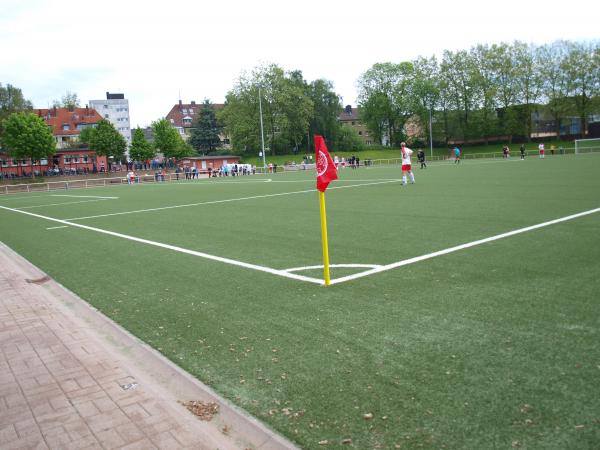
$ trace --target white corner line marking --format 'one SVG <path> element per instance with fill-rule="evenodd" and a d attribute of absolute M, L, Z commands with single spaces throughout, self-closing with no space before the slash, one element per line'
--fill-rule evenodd
<path fill-rule="evenodd" d="M 293 279 L 319 284 L 323 284 L 323 280 L 291 273 L 267 267 L 226 258 L 171 245 L 144 239 L 124 234 L 98 228 L 70 222 L 29 212 L 3 206 L 0 205 L 0 209 L 16 212 L 34 217 L 51 221 L 65 225 L 88 230 L 140 243 L 170 250 L 228 264 L 255 270 Z"/>
<path fill-rule="evenodd" d="M 53 230 L 57 229 L 68 228 L 68 226 L 66 225 L 61 225 L 63 226 L 49 227 L 45 229 L 48 230 Z"/>
<path fill-rule="evenodd" d="M 522 228 L 490 237 L 474 241 L 424 255 L 385 265 L 359 273 L 331 280 L 331 285 L 345 282 L 404 266 L 429 259 L 490 242 L 552 225 L 564 222 L 585 216 L 600 212 L 600 207 L 590 210 L 556 219 L 542 223 Z"/>
<path fill-rule="evenodd" d="M 329 267 L 332 268 L 370 268 L 372 269 L 382 267 L 381 265 L 373 264 L 330 264 Z M 297 267 L 283 270 L 283 271 L 288 272 L 295 272 L 308 270 L 323 269 L 324 266 L 322 264 L 320 265 Z"/>

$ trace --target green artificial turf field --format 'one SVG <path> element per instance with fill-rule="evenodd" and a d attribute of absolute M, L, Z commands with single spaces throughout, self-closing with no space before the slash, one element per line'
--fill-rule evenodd
<path fill-rule="evenodd" d="M 332 286 L 322 287 L 322 261 L 318 198 L 313 171 L 255 176 L 0 196 L 0 240 L 147 343 L 210 386 L 304 448 L 330 448 L 593 449 L 600 441 L 600 154 L 538 158 L 433 163 L 421 171 L 415 161 L 416 185 L 400 186 L 398 166 L 344 169 L 326 192 Z M 476 243 L 514 231 L 509 237 Z M 581 213 L 586 214 L 553 223 L 547 223 Z"/>

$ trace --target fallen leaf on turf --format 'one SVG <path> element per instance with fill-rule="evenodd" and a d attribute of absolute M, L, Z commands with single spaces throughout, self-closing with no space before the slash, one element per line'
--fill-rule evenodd
<path fill-rule="evenodd" d="M 577 425 L 576 424 L 575 429 L 579 430 L 584 428 L 586 426 L 582 425 Z"/>
<path fill-rule="evenodd" d="M 346 439 L 344 439 L 340 442 L 343 444 L 350 444 L 352 443 L 352 439 L 348 438 Z"/>
<path fill-rule="evenodd" d="M 328 440 L 322 440 L 317 443 L 320 445 L 327 445 L 329 443 Z"/>
<path fill-rule="evenodd" d="M 366 420 L 371 420 L 373 418 L 373 414 L 371 413 L 367 413 L 363 415 L 363 418 Z"/>

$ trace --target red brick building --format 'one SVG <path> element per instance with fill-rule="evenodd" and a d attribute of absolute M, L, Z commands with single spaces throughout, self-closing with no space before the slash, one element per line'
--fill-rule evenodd
<path fill-rule="evenodd" d="M 186 140 L 188 139 L 198 119 L 198 116 L 205 104 L 196 104 L 195 100 L 188 104 L 183 104 L 180 99 L 177 105 L 176 103 L 169 112 L 166 117 L 173 127 L 177 129 L 181 136 Z M 215 113 L 223 109 L 224 105 L 222 104 L 211 104 L 215 112 Z M 220 136 L 224 148 L 228 148 L 229 144 L 229 140 L 224 136 Z"/>
<path fill-rule="evenodd" d="M 60 173 L 74 173 L 91 172 L 95 169 L 100 171 L 108 167 L 106 157 L 96 155 L 94 151 L 79 143 L 79 135 L 85 127 L 94 127 L 102 118 L 96 110 L 87 107 L 83 108 L 55 108 L 48 109 L 34 109 L 33 112 L 43 119 L 51 130 L 55 139 L 57 151 L 52 157 L 38 161 L 12 159 L 8 154 L 0 152 L 0 172 L 3 178 L 23 175 L 28 176 L 34 173 L 38 175 Z"/>

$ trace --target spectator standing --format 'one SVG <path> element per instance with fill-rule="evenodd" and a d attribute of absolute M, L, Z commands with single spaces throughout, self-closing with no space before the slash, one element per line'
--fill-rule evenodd
<path fill-rule="evenodd" d="M 520 156 L 521 160 L 524 160 L 525 158 L 525 150 L 526 152 L 525 146 L 523 143 L 520 147 Z"/>
<path fill-rule="evenodd" d="M 538 147 L 539 153 L 539 157 L 542 159 L 546 158 L 545 157 L 545 151 L 544 144 L 542 143 L 540 143 Z"/>

